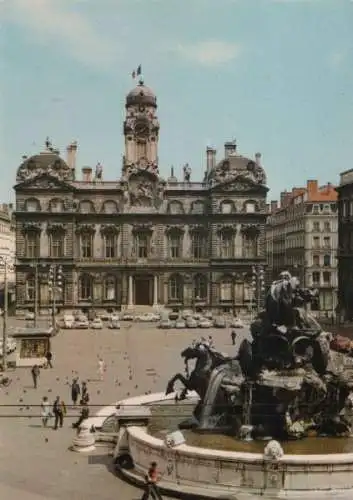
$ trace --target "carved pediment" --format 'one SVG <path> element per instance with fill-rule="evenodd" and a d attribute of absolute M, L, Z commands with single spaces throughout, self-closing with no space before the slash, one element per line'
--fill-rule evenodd
<path fill-rule="evenodd" d="M 53 233 L 54 232 L 66 232 L 67 228 L 67 225 L 63 223 L 55 223 L 49 222 L 47 225 L 47 232 Z"/>
<path fill-rule="evenodd" d="M 72 189 L 70 185 L 63 181 L 58 179 L 54 176 L 49 175 L 46 173 L 44 174 L 37 174 L 34 176 L 24 180 L 24 181 L 19 183 L 15 186 L 15 190 L 25 189 L 46 190 L 52 189 L 61 190 L 70 190 Z"/>
<path fill-rule="evenodd" d="M 85 233 L 94 234 L 96 231 L 96 226 L 93 224 L 80 224 L 76 229 L 76 233 L 81 234 Z"/>
<path fill-rule="evenodd" d="M 243 233 L 254 234 L 259 234 L 261 230 L 261 228 L 260 224 L 242 224 L 241 226 L 241 230 Z"/>
<path fill-rule="evenodd" d="M 119 233 L 120 229 L 120 227 L 113 224 L 105 224 L 107 225 L 102 225 L 100 228 L 100 232 L 103 234 L 115 234 Z"/>
<path fill-rule="evenodd" d="M 29 231 L 37 232 L 41 232 L 42 228 L 42 224 L 39 222 L 34 222 L 30 221 L 28 222 L 24 222 L 22 228 L 23 232 L 31 232 Z"/>

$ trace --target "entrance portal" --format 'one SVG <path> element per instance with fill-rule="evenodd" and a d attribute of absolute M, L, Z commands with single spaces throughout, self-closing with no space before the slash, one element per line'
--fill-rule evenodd
<path fill-rule="evenodd" d="M 136 276 L 134 280 L 135 297 L 134 301 L 135 305 L 152 305 L 153 301 L 153 278 L 149 276 Z"/>

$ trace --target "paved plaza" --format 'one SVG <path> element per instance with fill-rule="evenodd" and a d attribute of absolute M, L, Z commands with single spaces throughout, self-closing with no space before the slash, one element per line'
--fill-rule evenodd
<path fill-rule="evenodd" d="M 231 346 L 230 329 L 208 330 L 158 330 L 153 324 L 123 324 L 120 331 L 105 330 L 85 331 L 64 330 L 52 341 L 53 369 L 42 370 L 37 391 L 33 387 L 29 368 L 19 368 L 10 374 L 13 380 L 9 388 L 2 388 L 0 394 L 1 435 L 0 440 L 0 498 L 8 500 L 16 499 L 27 500 L 83 500 L 140 499 L 142 492 L 117 478 L 111 466 L 111 458 L 107 456 L 107 450 L 99 447 L 92 457 L 68 451 L 75 433 L 71 426 L 80 411 L 69 408 L 64 423 L 64 428 L 56 431 L 41 427 L 40 406 L 42 397 L 48 395 L 51 404 L 58 394 L 70 405 L 70 383 L 74 375 L 88 382 L 92 416 L 100 407 L 113 405 L 117 400 L 151 391 L 156 392 L 165 390 L 167 381 L 176 371 L 183 371 L 183 363 L 179 352 L 194 339 L 212 334 L 217 349 L 233 354 L 238 346 Z M 97 364 L 98 355 L 102 356 L 108 367 L 103 381 L 98 381 Z M 244 334 L 239 332 L 237 343 Z"/>

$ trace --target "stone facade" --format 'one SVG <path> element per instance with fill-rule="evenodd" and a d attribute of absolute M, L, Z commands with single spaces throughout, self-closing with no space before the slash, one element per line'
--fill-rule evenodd
<path fill-rule="evenodd" d="M 339 308 L 342 320 L 353 321 L 353 169 L 342 173 L 340 177 L 340 184 L 337 188 L 338 196 L 338 254 Z"/>
<path fill-rule="evenodd" d="M 11 204 L 0 204 L 0 258 L 5 260 L 7 262 L 6 277 L 9 285 L 14 284 L 15 280 L 14 263 L 15 265 L 15 226 L 13 216 L 13 208 Z M 4 265 L 0 265 L 0 286 L 4 286 L 5 274 Z"/>
<path fill-rule="evenodd" d="M 280 207 L 276 201 L 272 202 L 269 209 L 270 212 L 266 227 L 266 251 L 268 267 L 268 280 L 271 281 L 278 278 L 280 271 L 287 270 L 298 277 L 304 287 L 311 287 L 319 290 L 319 302 L 313 305 L 322 315 L 327 316 L 335 315 L 337 303 L 337 289 L 338 285 L 336 252 L 338 239 L 337 194 L 333 185 L 329 184 L 319 187 L 317 180 L 308 180 L 306 187 L 300 188 L 296 187 L 289 192 L 282 192 Z"/>
<path fill-rule="evenodd" d="M 206 154 L 207 168 L 202 182 L 193 182 L 189 165 L 183 167 L 183 181 L 178 181 L 173 171 L 166 181 L 159 174 L 158 155 L 159 126 L 156 97 L 141 81 L 127 96 L 124 126 L 125 148 L 120 180 L 105 181 L 103 165 L 97 164 L 94 173 L 90 167 L 82 168 L 82 180 L 76 178 L 76 142 L 67 147 L 67 161 L 63 160 L 47 140 L 45 151 L 24 160 L 17 171 L 16 198 L 16 260 L 17 308 L 32 309 L 37 296 L 39 308 L 47 308 L 51 299 L 48 287 L 48 270 L 51 265 L 61 266 L 63 274 L 62 291 L 57 291 L 56 303 L 63 309 L 105 309 L 134 308 L 140 305 L 182 307 L 205 307 L 235 310 L 246 308 L 251 300 L 251 272 L 253 264 L 265 264 L 264 247 L 264 228 L 266 217 L 266 178 L 258 153 L 253 161 L 240 155 L 234 142 L 225 144 L 225 158 L 217 164 L 215 150 L 208 148 Z"/>

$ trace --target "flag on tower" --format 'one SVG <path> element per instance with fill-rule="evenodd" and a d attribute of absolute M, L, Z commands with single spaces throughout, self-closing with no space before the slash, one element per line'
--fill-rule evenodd
<path fill-rule="evenodd" d="M 141 75 L 142 71 L 141 65 L 139 65 L 136 70 L 135 69 L 132 73 L 132 77 L 134 80 L 137 76 Z"/>

